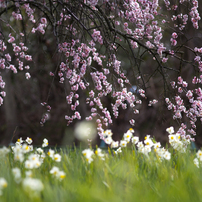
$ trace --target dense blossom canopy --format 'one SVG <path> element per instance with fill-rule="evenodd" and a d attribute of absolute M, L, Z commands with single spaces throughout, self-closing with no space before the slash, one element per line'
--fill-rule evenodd
<path fill-rule="evenodd" d="M 158 73 L 163 81 L 164 97 L 169 109 L 174 112 L 173 118 L 181 123 L 179 132 L 182 136 L 187 128 L 190 134 L 195 135 L 196 121 L 202 117 L 202 91 L 199 85 L 202 81 L 202 63 L 201 58 L 202 48 L 188 44 L 194 37 L 187 34 L 190 29 L 199 29 L 200 14 L 198 10 L 199 6 L 197 0 L 157 1 L 159 0 L 124 0 L 120 1 L 106 0 L 57 0 L 53 1 L 15 0 L 10 1 L 0 0 L 0 64 L 1 72 L 10 71 L 14 74 L 24 72 L 26 79 L 32 79 L 31 70 L 35 62 L 31 46 L 36 38 L 40 36 L 47 39 L 53 36 L 56 44 L 59 64 L 54 70 L 49 72 L 49 76 L 53 78 L 52 82 L 58 82 L 64 85 L 66 102 L 69 107 L 65 117 L 68 126 L 76 119 L 96 120 L 98 133 L 104 140 L 104 128 L 113 123 L 113 119 L 119 117 L 119 110 L 130 108 L 132 114 L 138 114 L 143 99 L 147 98 L 148 85 L 151 77 Z M 191 76 L 192 84 L 189 89 L 190 82 L 182 78 L 182 68 L 187 65 L 195 70 Z M 84 96 L 86 105 L 90 112 L 86 117 L 82 117 L 78 109 L 81 101 L 81 96 Z M 6 84 L 3 75 L 0 78 L 0 105 L 2 105 L 6 93 L 4 89 Z M 151 66 L 147 67 L 150 71 L 149 76 L 144 74 L 145 69 L 144 61 L 151 61 Z M 41 103 L 48 111 L 52 110 L 48 99 Z M 45 123 L 49 116 L 46 112 L 41 119 L 41 124 Z M 128 120 L 133 127 L 135 120 L 131 114 Z M 157 103 L 158 96 L 155 100 L 149 100 L 149 106 Z M 188 50 L 190 57 L 186 59 L 183 54 Z M 127 55 L 128 59 L 120 57 L 123 53 Z M 106 99 L 110 99 L 110 105 L 106 104 Z M 185 121 L 182 117 L 187 117 L 189 122 Z M 186 138 L 192 138 L 188 134 Z"/>

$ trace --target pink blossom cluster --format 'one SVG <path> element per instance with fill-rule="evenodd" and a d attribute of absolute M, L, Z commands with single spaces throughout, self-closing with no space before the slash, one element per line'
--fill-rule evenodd
<path fill-rule="evenodd" d="M 32 33 L 35 33 L 37 31 L 41 32 L 41 34 L 45 34 L 45 29 L 47 26 L 47 19 L 43 17 L 42 19 L 41 17 L 41 22 L 39 23 L 37 27 L 32 29 Z"/>
<path fill-rule="evenodd" d="M 135 39 L 142 40 L 149 49 L 156 49 L 157 52 L 163 63 L 167 62 L 168 57 L 163 57 L 163 53 L 169 48 L 162 42 L 164 31 L 158 19 L 162 17 L 162 22 L 168 24 L 171 26 L 170 22 L 174 22 L 174 29 L 178 32 L 173 32 L 172 36 L 170 40 L 170 45 L 174 48 L 177 44 L 177 38 L 180 31 L 184 30 L 188 22 L 190 16 L 194 28 L 198 29 L 198 21 L 201 19 L 198 10 L 198 0 L 191 0 L 192 7 L 190 13 L 180 13 L 175 15 L 176 11 L 181 11 L 180 6 L 187 2 L 188 5 L 188 0 L 181 0 L 177 3 L 171 2 L 168 0 L 164 0 L 165 5 L 169 11 L 174 13 L 170 20 L 167 15 L 163 15 L 157 10 L 161 8 L 159 1 L 145 1 L 141 0 L 137 1 L 128 0 L 124 1 L 124 10 L 119 10 L 119 16 L 125 20 L 123 24 L 123 29 L 126 33 L 130 35 Z M 137 48 L 139 44 L 136 44 L 134 40 L 131 40 L 131 44 L 133 48 Z M 121 23 L 116 23 L 117 27 Z M 167 50 L 172 54 L 172 50 Z M 156 57 L 153 58 L 156 60 Z"/>
<path fill-rule="evenodd" d="M 118 116 L 119 105 L 117 104 L 122 101 L 121 105 L 123 109 L 127 109 L 128 104 L 131 108 L 135 107 L 135 96 L 131 92 L 127 92 L 127 88 L 125 88 L 121 91 L 113 91 L 113 86 L 109 80 L 110 73 L 114 71 L 117 76 L 117 82 L 122 89 L 129 81 L 121 70 L 121 63 L 116 57 L 116 55 L 112 55 L 111 60 L 107 64 L 108 69 L 103 67 L 103 59 L 105 59 L 105 56 L 99 54 L 96 48 L 96 44 L 102 44 L 102 39 L 100 42 L 100 31 L 93 30 L 92 36 L 94 40 L 89 42 L 89 46 L 86 44 L 82 43 L 78 40 L 73 40 L 70 42 L 65 42 L 59 45 L 59 51 L 65 55 L 66 60 L 60 64 L 58 75 L 62 84 L 66 79 L 70 85 L 70 93 L 66 97 L 67 104 L 70 105 L 70 109 L 73 111 L 73 115 L 66 115 L 65 118 L 68 126 L 75 119 L 81 119 L 80 113 L 78 112 L 77 108 L 79 105 L 79 89 L 85 90 L 90 87 L 95 90 L 89 91 L 89 97 L 86 98 L 86 103 L 90 108 L 90 115 L 86 117 L 86 120 L 91 120 L 96 119 L 98 134 L 102 134 L 104 129 L 102 125 L 107 126 L 112 123 L 112 116 L 110 111 L 103 105 L 104 97 L 108 96 L 112 96 L 115 100 L 115 105 L 112 104 L 113 111 L 113 115 L 116 119 Z M 97 64 L 102 67 L 100 71 L 96 70 L 92 65 L 92 61 L 97 62 Z M 90 75 L 92 80 L 87 82 L 85 78 L 87 70 L 92 72 L 88 75 Z M 130 120 L 130 124 L 134 125 L 135 120 Z M 134 113 L 139 113 L 135 108 Z M 141 104 L 140 100 L 138 104 Z M 144 93 L 142 91 L 142 96 Z"/>
<path fill-rule="evenodd" d="M 100 32 L 101 31 L 98 31 L 95 29 L 94 28 L 92 36 L 95 42 L 98 41 L 98 43 L 103 44 L 103 41 L 102 36 Z"/>
<path fill-rule="evenodd" d="M 157 60 L 159 68 L 163 68 L 166 62 L 174 56 L 179 57 L 177 52 L 180 42 L 180 37 L 185 29 L 189 21 L 191 21 L 195 29 L 198 29 L 198 23 L 201 18 L 198 11 L 198 0 L 161 1 L 155 0 L 123 0 L 123 6 L 119 6 L 115 1 L 104 0 L 99 6 L 98 0 L 84 0 L 80 4 L 76 1 L 71 5 L 81 5 L 77 10 L 88 8 L 85 12 L 81 12 L 83 16 L 81 17 L 67 6 L 62 7 L 59 13 L 48 13 L 48 2 L 44 1 L 44 9 L 47 11 L 43 13 L 43 9 L 39 11 L 42 15 L 35 20 L 35 10 L 32 6 L 32 0 L 28 4 L 26 0 L 20 0 L 14 2 L 15 11 L 12 12 L 12 19 L 23 22 L 23 12 L 28 18 L 27 26 L 31 33 L 45 36 L 49 22 L 53 29 L 54 35 L 57 39 L 58 51 L 61 56 L 61 60 L 59 64 L 59 68 L 54 72 L 49 73 L 54 79 L 59 81 L 67 89 L 66 102 L 71 112 L 64 116 L 68 125 L 76 119 L 81 120 L 82 118 L 79 109 L 81 97 L 85 95 L 86 106 L 90 110 L 86 120 L 95 120 L 97 124 L 97 130 L 101 137 L 104 131 L 103 127 L 108 127 L 113 122 L 113 118 L 118 118 L 120 108 L 125 109 L 130 108 L 135 115 L 140 112 L 135 106 L 143 102 L 133 93 L 128 90 L 132 85 L 123 70 L 124 64 L 117 55 L 119 49 L 126 40 L 136 60 L 136 51 L 141 49 L 151 55 L 154 60 Z M 173 119 L 181 120 L 183 122 L 185 117 L 189 119 L 189 123 L 186 125 L 182 123 L 179 132 L 181 135 L 185 135 L 187 129 L 190 134 L 195 135 L 196 122 L 199 117 L 202 121 L 202 89 L 195 84 L 202 84 L 202 75 L 193 77 L 192 84 L 196 87 L 188 89 L 188 82 L 179 77 L 177 82 L 173 81 L 171 85 L 176 94 L 172 99 L 166 98 L 165 100 L 168 105 L 168 109 L 173 111 Z M 14 73 L 25 70 L 25 78 L 30 80 L 31 74 L 26 71 L 30 69 L 29 63 L 33 60 L 32 55 L 29 55 L 24 33 L 14 30 L 11 25 L 5 21 L 11 32 L 4 38 L 0 35 L 0 70 L 9 69 Z M 200 73 L 202 70 L 202 62 L 201 60 L 202 48 L 195 47 L 193 51 L 195 54 L 194 65 L 198 66 Z M 42 117 L 41 124 L 44 124 L 49 118 L 49 114 L 51 107 L 46 103 L 42 103 L 47 112 Z M 165 43 L 164 36 L 165 32 L 164 27 L 172 27 L 169 40 Z M 98 20 L 92 19 L 96 16 L 102 14 L 101 10 L 103 7 L 107 14 L 107 8 L 111 11 L 108 17 L 106 13 Z M 164 15 L 161 11 L 161 4 L 165 5 L 171 15 Z M 141 98 L 146 98 L 145 89 L 138 87 L 138 92 Z M 7 94 L 2 90 L 0 93 L 0 105 L 3 105 L 3 97 Z M 185 5 L 191 5 L 190 11 L 179 9 Z M 5 84 L 1 75 L 0 78 L 0 88 L 3 89 Z M 0 8 L 5 7 L 8 1 L 0 1 Z M 149 106 L 155 105 L 158 101 L 155 99 L 149 102 Z M 106 104 L 108 97 L 112 100 L 110 107 Z M 130 125 L 135 125 L 135 121 L 132 117 L 129 121 Z M 7 46 L 11 48 L 11 53 L 7 51 Z M 64 5 L 69 5 L 67 0 Z M 108 31 L 103 29 L 108 26 Z M 192 138 L 186 135 L 186 138 Z M 57 3 L 53 1 L 53 5 Z M 1 22 L 4 22 L 2 17 Z M 82 19 L 84 15 L 85 20 Z"/>
<path fill-rule="evenodd" d="M 202 89 L 199 87 L 194 88 L 193 90 L 189 90 L 187 89 L 188 85 L 187 82 L 182 79 L 182 77 L 178 77 L 178 81 L 177 84 L 174 82 L 171 84 L 174 89 L 177 89 L 178 92 L 173 101 L 173 102 L 168 98 L 165 99 L 166 103 L 168 104 L 168 108 L 169 110 L 173 110 L 174 114 L 173 119 L 178 119 L 182 121 L 182 122 L 185 121 L 185 117 L 187 117 L 189 121 L 190 122 L 186 124 L 186 128 L 188 128 L 188 132 L 193 135 L 196 135 L 196 130 L 195 132 L 196 126 L 196 122 L 199 118 L 202 122 Z M 201 75 L 199 79 L 195 76 L 192 81 L 193 84 L 197 86 L 198 83 L 202 83 L 202 77 Z M 186 104 L 184 103 L 190 103 L 188 104 L 184 105 Z"/>
<path fill-rule="evenodd" d="M 135 96 L 132 92 L 128 92 L 126 88 L 123 88 L 122 91 L 113 92 L 113 97 L 117 99 L 116 100 L 114 104 L 112 102 L 111 106 L 112 104 L 113 114 L 115 118 L 117 118 L 119 114 L 118 109 L 120 107 L 124 108 L 122 109 L 127 109 L 128 106 L 132 108 L 133 109 L 135 114 L 139 113 L 138 112 L 138 111 L 139 110 L 135 109 L 135 105 L 136 103 L 141 104 L 138 99 L 137 100 Z M 133 126 L 133 124 L 135 123 L 131 122 Z"/>
<path fill-rule="evenodd" d="M 198 22 L 201 18 L 198 11 L 198 0 L 192 0 L 193 7 L 191 8 L 191 12 L 188 14 L 191 16 L 191 20 L 193 24 L 193 27 L 197 29 L 199 28 L 198 23 Z"/>
<path fill-rule="evenodd" d="M 93 7 L 94 7 L 98 4 L 98 0 L 85 0 L 84 2 L 88 4 Z"/>

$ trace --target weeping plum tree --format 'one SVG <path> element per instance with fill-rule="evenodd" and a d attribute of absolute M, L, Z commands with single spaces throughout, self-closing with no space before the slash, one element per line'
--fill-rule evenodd
<path fill-rule="evenodd" d="M 48 76 L 52 78 L 51 84 L 58 82 L 63 86 L 67 109 L 65 117 L 68 126 L 75 120 L 85 119 L 89 121 L 94 120 L 97 125 L 97 130 L 100 138 L 104 139 L 103 131 L 112 124 L 115 119 L 119 117 L 120 110 L 130 108 L 130 115 L 128 121 L 133 127 L 135 123 L 134 115 L 141 113 L 141 107 L 142 99 L 147 99 L 147 94 L 150 90 L 150 80 L 158 75 L 158 82 L 162 88 L 156 98 L 148 101 L 149 106 L 156 104 L 162 95 L 168 108 L 173 114 L 173 119 L 179 123 L 179 133 L 191 139 L 196 133 L 196 122 L 202 118 L 202 91 L 200 87 L 202 80 L 202 64 L 201 57 L 202 49 L 197 41 L 201 37 L 198 33 L 200 17 L 198 9 L 200 8 L 197 0 L 90 0 L 36 0 L 0 0 L 0 86 L 1 90 L 0 105 L 3 104 L 6 95 L 5 88 L 7 81 L 5 73 L 14 74 L 24 73 L 25 79 L 31 79 L 36 75 L 32 75 L 31 71 L 35 64 L 33 46 L 39 42 L 39 38 L 49 41 L 49 48 L 55 48 L 58 63 Z M 52 90 L 51 86 L 47 98 L 40 104 L 48 111 L 52 110 L 48 100 Z M 91 110 L 82 117 L 79 110 L 81 104 Z M 48 120 L 48 113 L 44 113 L 41 120 L 42 126 Z"/>

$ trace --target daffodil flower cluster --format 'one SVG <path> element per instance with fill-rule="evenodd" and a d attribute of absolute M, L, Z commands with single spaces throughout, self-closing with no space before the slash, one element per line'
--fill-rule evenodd
<path fill-rule="evenodd" d="M 64 171 L 61 171 L 58 167 L 54 166 L 50 171 L 51 174 L 55 177 L 60 180 L 63 180 L 64 179 L 66 175 Z"/>
<path fill-rule="evenodd" d="M 102 135 L 104 140 L 106 144 L 111 145 L 111 148 L 118 148 L 119 146 L 122 147 L 126 147 L 128 143 L 129 143 L 131 139 L 133 143 L 134 142 L 135 142 L 140 139 L 138 138 L 140 137 L 134 136 L 133 135 L 134 131 L 131 127 L 125 134 L 124 132 L 123 140 L 119 141 L 121 142 L 116 141 L 115 142 L 112 138 L 113 133 L 109 130 L 104 131 L 103 135 Z M 120 149 L 119 149 L 120 151 L 122 150 Z"/>
<path fill-rule="evenodd" d="M 130 142 L 137 147 L 138 152 L 143 154 L 147 156 L 152 150 L 153 149 L 156 153 L 156 157 L 157 155 L 158 159 L 163 160 L 163 159 L 170 160 L 171 156 L 170 152 L 165 149 L 166 148 L 161 148 L 161 146 L 160 142 L 157 142 L 157 143 L 148 135 L 146 136 L 144 141 L 139 141 L 139 138 L 140 137 L 132 135 L 134 134 L 134 131 L 131 127 L 125 134 L 124 132 L 123 138 L 120 142 L 116 141 L 115 142 L 112 138 L 113 133 L 109 130 L 104 131 L 104 133 L 103 135 L 105 143 L 111 145 L 111 148 L 119 148 L 113 152 L 116 154 L 120 153 L 122 152 L 122 148 L 127 147 L 127 146 Z"/>
<path fill-rule="evenodd" d="M 186 151 L 187 146 L 191 143 L 191 140 L 184 135 L 182 135 L 179 133 L 174 134 L 174 129 L 171 125 L 171 127 L 166 129 L 166 131 L 170 134 L 168 135 L 169 139 L 169 142 L 172 147 L 176 150 L 182 153 L 185 153 Z"/>
<path fill-rule="evenodd" d="M 57 153 L 55 153 L 55 151 L 51 149 L 49 149 L 48 153 L 47 153 L 49 157 L 53 160 L 57 162 L 60 162 L 61 160 L 61 155 Z"/>
<path fill-rule="evenodd" d="M 33 146 L 31 145 L 32 141 L 31 138 L 28 137 L 25 142 L 24 140 L 23 142 L 22 138 L 19 138 L 15 144 L 16 145 L 11 147 L 14 155 L 14 160 L 22 162 L 24 161 L 24 154 L 29 152 L 33 151 Z"/>
<path fill-rule="evenodd" d="M 45 157 L 46 159 L 46 155 L 43 149 L 39 147 L 40 148 L 33 149 L 32 142 L 33 142 L 31 138 L 27 137 L 26 141 L 21 139 L 23 138 L 19 138 L 15 144 L 15 146 L 11 147 L 11 149 L 15 161 L 19 161 L 21 164 L 27 170 L 23 171 L 25 172 L 25 178 L 21 177 L 24 176 L 21 169 L 17 167 L 12 167 L 12 172 L 14 179 L 17 184 L 21 184 L 26 193 L 29 194 L 33 196 L 38 196 L 40 193 L 44 188 L 44 186 L 40 179 L 34 179 L 32 170 L 38 168 L 43 164 Z M 64 179 L 66 175 L 65 172 L 54 166 L 50 171 L 50 173 L 54 175 L 57 179 L 62 180 Z M 54 162 L 60 162 L 61 160 L 61 155 L 57 153 L 56 154 L 54 150 L 49 149 L 48 153 L 47 153 L 50 158 L 54 160 Z M 0 154 L 4 155 L 8 153 L 10 150 L 6 148 L 2 148 L 1 150 L 0 148 Z M 42 145 L 42 147 L 44 147 L 48 146 L 48 140 L 44 138 Z M 1 189 L 1 184 L 0 187 Z"/>
<path fill-rule="evenodd" d="M 170 160 L 171 156 L 171 153 L 163 147 L 161 147 L 161 143 L 160 142 L 156 142 L 149 136 L 151 135 L 147 135 L 146 137 L 145 135 L 145 138 L 143 142 L 142 141 L 138 141 L 135 143 L 138 149 L 138 153 L 139 152 L 147 156 L 148 158 L 148 154 L 153 150 L 156 154 L 156 156 L 161 162 L 164 158 L 166 160 Z"/>
<path fill-rule="evenodd" d="M 99 159 L 104 160 L 105 160 L 106 154 L 104 154 L 100 148 L 97 148 L 95 151 L 94 153 L 94 151 L 90 149 L 86 149 L 82 151 L 82 153 L 86 161 L 90 164 L 94 159 L 95 157 L 96 159 L 96 155 Z"/>

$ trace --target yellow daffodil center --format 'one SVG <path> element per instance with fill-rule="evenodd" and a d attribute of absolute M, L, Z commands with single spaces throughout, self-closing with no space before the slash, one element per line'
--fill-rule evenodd
<path fill-rule="evenodd" d="M 5 189 L 7 187 L 7 183 L 4 183 L 3 186 Z"/>
<path fill-rule="evenodd" d="M 60 178 L 63 179 L 65 178 L 65 175 L 60 175 Z"/>

